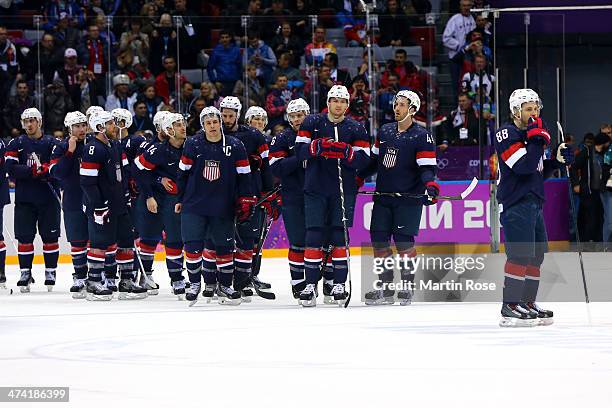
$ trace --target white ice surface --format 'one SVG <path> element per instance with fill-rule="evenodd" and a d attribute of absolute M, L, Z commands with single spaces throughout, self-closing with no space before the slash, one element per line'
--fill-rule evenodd
<path fill-rule="evenodd" d="M 612 407 L 612 303 L 593 303 L 588 307 L 578 303 L 545 304 L 556 312 L 554 326 L 525 329 L 503 329 L 498 327 L 499 304 L 420 303 L 409 306 L 364 307 L 356 298 L 347 310 L 319 304 L 315 309 L 301 309 L 291 297 L 284 259 L 264 259 L 261 278 L 272 283 L 278 297 L 275 302 L 261 299 L 236 307 L 199 303 L 192 309 L 169 294 L 169 283 L 162 263 L 156 264 L 156 281 L 161 284 L 160 294 L 141 301 L 90 302 L 71 299 L 68 290 L 71 280 L 69 265 L 61 266 L 55 291 L 48 294 L 42 285 L 42 265 L 35 265 L 33 293 L 0 296 L 0 386 L 69 386 L 71 403 L 52 406 L 92 407 L 321 407 L 379 407 L 395 405 L 402 407 L 533 407 Z M 17 266 L 8 266 L 9 285 L 16 290 Z M 358 270 L 358 258 L 354 258 L 353 270 Z"/>

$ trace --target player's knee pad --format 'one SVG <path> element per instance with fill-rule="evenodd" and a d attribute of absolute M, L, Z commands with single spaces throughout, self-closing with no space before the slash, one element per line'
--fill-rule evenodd
<path fill-rule="evenodd" d="M 138 248 L 141 255 L 141 256 L 149 258 L 154 257 L 155 252 L 157 247 L 157 241 L 155 240 L 151 240 L 141 239 L 138 244 Z"/>
<path fill-rule="evenodd" d="M 33 243 L 35 236 L 33 235 L 26 235 L 28 236 L 23 236 L 17 237 L 18 244 L 22 244 L 26 245 L 29 244 L 33 245 Z"/>
<path fill-rule="evenodd" d="M 390 246 L 391 237 L 391 233 L 388 231 L 370 231 L 370 237 L 372 244 L 374 248 L 379 247 L 383 247 Z"/>
<path fill-rule="evenodd" d="M 322 228 L 315 227 L 306 229 L 306 247 L 319 247 L 323 244 L 324 236 L 324 232 Z"/>
<path fill-rule="evenodd" d="M 215 249 L 217 256 L 223 256 L 230 255 L 233 253 L 234 249 L 233 247 L 227 246 L 216 246 Z M 248 251 L 251 249 L 247 250 Z"/>

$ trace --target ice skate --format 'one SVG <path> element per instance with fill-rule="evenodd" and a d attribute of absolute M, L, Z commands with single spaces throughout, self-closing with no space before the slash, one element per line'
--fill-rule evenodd
<path fill-rule="evenodd" d="M 139 286 L 140 286 L 146 289 L 148 295 L 157 295 L 159 292 L 159 286 L 153 279 L 153 278 L 152 274 L 146 273 L 143 275 L 142 273 L 139 282 Z"/>
<path fill-rule="evenodd" d="M 45 281 L 44 283 L 47 288 L 48 292 L 52 291 L 55 285 L 56 281 L 56 271 L 54 270 L 45 270 Z"/>
<path fill-rule="evenodd" d="M 206 303 L 210 303 L 213 299 L 215 295 L 216 285 L 217 284 L 211 283 L 206 283 L 203 290 L 202 295 Z"/>
<path fill-rule="evenodd" d="M 398 291 L 398 300 L 401 306 L 406 306 L 411 304 L 412 302 L 413 295 L 413 291 L 409 289 L 410 290 L 402 290 Z"/>
<path fill-rule="evenodd" d="M 338 283 L 333 286 L 331 293 L 335 302 L 341 307 L 345 304 L 348 297 L 348 294 L 345 289 L 345 284 L 343 283 Z"/>
<path fill-rule="evenodd" d="M 172 288 L 172 294 L 178 297 L 178 300 L 185 300 L 185 283 L 184 278 L 180 280 L 171 282 Z"/>
<path fill-rule="evenodd" d="M 538 325 L 538 319 L 528 310 L 518 304 L 508 303 L 504 303 L 501 310 L 502 317 L 499 323 L 500 327 L 532 327 Z"/>
<path fill-rule="evenodd" d="M 254 295 L 253 289 L 249 288 L 251 287 L 247 287 L 239 291 L 241 295 L 242 301 L 242 302 L 246 303 L 250 303 L 252 300 L 252 298 Z"/>
<path fill-rule="evenodd" d="M 370 306 L 374 305 L 391 305 L 395 303 L 394 296 L 394 291 L 390 290 L 385 290 L 379 289 L 375 290 L 365 293 L 365 304 Z"/>
<path fill-rule="evenodd" d="M 121 300 L 136 300 L 143 299 L 147 297 L 147 290 L 144 288 L 138 285 L 130 279 L 121 279 L 119 285 L 118 290 L 119 294 L 118 298 Z"/>
<path fill-rule="evenodd" d="M 333 297 L 332 292 L 334 286 L 333 281 L 334 280 L 329 280 L 323 279 L 323 288 L 324 300 L 324 304 L 337 304 L 337 303 Z"/>
<path fill-rule="evenodd" d="M 537 313 L 538 325 L 545 326 L 552 325 L 554 321 L 553 320 L 553 311 L 543 309 L 538 305 L 534 302 L 529 302 L 523 305 L 528 308 L 534 312 Z"/>
<path fill-rule="evenodd" d="M 306 287 L 306 282 L 304 281 L 301 282 L 295 285 L 292 285 L 292 290 L 293 298 L 298 301 L 298 305 L 300 302 L 300 294 L 302 290 Z"/>
<path fill-rule="evenodd" d="M 117 292 L 118 290 L 116 283 L 116 279 L 114 278 L 107 278 L 103 281 L 105 282 L 104 284 L 106 287 L 108 289 L 113 293 Z"/>
<path fill-rule="evenodd" d="M 86 285 L 86 279 L 82 279 L 74 277 L 73 280 L 73 284 L 70 290 L 73 299 L 82 299 L 86 298 L 87 294 Z"/>
<path fill-rule="evenodd" d="M 300 292 L 299 297 L 299 303 L 304 307 L 316 307 L 316 300 L 317 296 L 316 289 L 316 284 L 307 284 L 305 288 Z"/>
<path fill-rule="evenodd" d="M 113 296 L 113 292 L 100 282 L 88 281 L 86 290 L 87 292 L 86 299 L 89 301 L 110 301 Z"/>
<path fill-rule="evenodd" d="M 188 302 L 190 307 L 194 305 L 197 301 L 198 296 L 200 292 L 201 286 L 201 282 L 196 282 L 198 283 L 191 283 L 189 288 L 186 289 L 186 292 L 185 297 Z"/>
<path fill-rule="evenodd" d="M 31 271 L 32 270 L 23 270 L 22 269 L 20 278 L 18 282 L 17 281 L 17 285 L 20 289 L 20 293 L 29 293 L 30 291 L 30 285 L 35 282 L 32 276 Z"/>
<path fill-rule="evenodd" d="M 218 298 L 218 303 L 221 305 L 239 305 L 242 303 L 241 292 L 235 291 L 232 287 L 224 286 L 220 284 L 217 287 L 216 291 Z"/>

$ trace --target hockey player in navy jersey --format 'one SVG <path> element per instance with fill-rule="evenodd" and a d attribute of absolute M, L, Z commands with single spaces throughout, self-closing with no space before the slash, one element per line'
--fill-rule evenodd
<path fill-rule="evenodd" d="M 120 299 L 141 299 L 147 297 L 147 291 L 133 282 L 134 275 L 133 230 L 127 207 L 128 196 L 125 168 L 129 165 L 118 140 L 118 131 L 113 116 L 108 112 L 98 112 L 90 116 L 89 127 L 95 131 L 95 137 L 86 144 L 80 169 L 80 184 L 83 190 L 86 213 L 88 218 L 88 230 L 90 245 L 88 253 L 88 300 L 111 300 L 116 271 L 112 269 L 105 269 L 105 265 L 113 265 L 107 257 L 113 255 L 111 248 L 117 247 L 115 259 L 121 280 L 118 289 Z M 106 286 L 102 282 L 103 271 L 106 276 Z"/>
<path fill-rule="evenodd" d="M 494 142 L 499 161 L 499 175 L 497 195 L 500 205 L 500 220 L 504 229 L 506 260 L 500 327 L 548 325 L 553 323 L 553 312 L 543 309 L 535 303 L 540 277 L 540 268 L 548 248 L 543 212 L 544 192 L 544 179 L 550 176 L 553 170 L 573 162 L 573 151 L 563 144 L 559 145 L 553 160 L 546 160 L 545 153 L 551 141 L 549 133 L 540 115 L 542 104 L 538 94 L 530 89 L 517 89 L 510 95 L 509 102 L 512 121 L 504 125 L 495 132 Z"/>
<path fill-rule="evenodd" d="M 175 212 L 178 190 L 176 183 L 179 163 L 181 157 L 186 136 L 186 126 L 183 116 L 177 113 L 168 113 L 162 122 L 162 127 L 168 139 L 163 142 L 153 143 L 141 154 L 135 160 L 136 171 L 135 175 L 140 192 L 138 199 L 136 215 L 140 238 L 139 249 L 146 275 L 152 275 L 154 254 L 156 248 L 162 237 L 162 232 L 165 232 L 165 242 L 166 264 L 174 294 L 182 298 L 185 293 L 185 281 L 182 275 L 183 265 L 183 245 L 181 235 L 181 215 Z"/>
<path fill-rule="evenodd" d="M 80 112 L 76 111 L 67 114 L 64 120 L 64 125 L 68 131 L 68 137 L 54 147 L 51 157 L 50 174 L 60 182 L 63 192 L 62 207 L 64 214 L 64 224 L 68 241 L 71 245 L 71 256 L 74 269 L 73 278 L 73 285 L 70 289 L 73 299 L 81 299 L 86 297 L 87 262 L 88 230 L 87 218 L 83 210 L 83 194 L 80 184 L 80 164 L 82 160 L 87 130 L 86 116 Z"/>
<path fill-rule="evenodd" d="M 306 225 L 306 246 L 304 255 L 306 286 L 300 295 L 301 304 L 307 307 L 316 305 L 316 284 L 320 275 L 320 267 L 323 257 L 322 246 L 326 238 L 326 229 L 330 229 L 328 238 L 333 247 L 332 252 L 332 262 L 334 270 L 334 285 L 330 295 L 340 304 L 345 303 L 348 296 L 345 286 L 348 269 L 348 242 L 345 242 L 339 184 L 338 159 L 341 164 L 347 228 L 352 225 L 354 208 L 357 190 L 356 171 L 362 170 L 369 164 L 370 148 L 369 138 L 363 125 L 345 116 L 349 106 L 350 96 L 345 86 L 334 85 L 327 94 L 328 113 L 309 115 L 301 125 L 295 145 L 298 160 L 307 161 L 304 190 Z"/>
<path fill-rule="evenodd" d="M 290 101 L 286 108 L 287 119 L 291 126 L 272 139 L 270 146 L 269 160 L 273 175 L 281 180 L 282 214 L 285 228 L 290 246 L 288 256 L 292 290 L 294 298 L 299 299 L 299 295 L 306 285 L 304 273 L 305 224 L 304 203 L 304 181 L 305 163 L 297 157 L 295 149 L 296 138 L 301 125 L 310 111 L 309 105 L 300 97 Z"/>
<path fill-rule="evenodd" d="M 252 214 L 256 199 L 252 191 L 250 176 L 251 171 L 244 146 L 236 137 L 224 135 L 222 125 L 221 113 L 214 107 L 205 107 L 200 114 L 200 119 L 203 129 L 185 142 L 178 173 L 178 195 L 175 211 L 181 213 L 181 226 L 186 258 L 186 265 L 191 285 L 185 294 L 188 301 L 195 302 L 201 289 L 201 279 L 203 271 L 205 287 L 203 295 L 209 302 L 216 291 L 220 304 L 241 304 L 241 293 L 231 287 L 234 273 L 234 216 L 241 223 L 248 221 Z"/>
<path fill-rule="evenodd" d="M 6 161 L 4 156 L 6 149 L 4 142 L 0 139 L 0 225 L 4 225 L 3 220 L 3 214 L 4 206 L 10 203 L 8 180 L 5 165 Z M 5 273 L 6 255 L 6 246 L 4 240 L 3 229 L 0 233 L 0 290 L 6 290 L 6 277 Z"/>
<path fill-rule="evenodd" d="M 420 98 L 415 92 L 403 90 L 398 92 L 393 101 L 393 106 L 396 122 L 383 125 L 379 131 L 372 150 L 372 163 L 359 175 L 364 178 L 376 173 L 376 192 L 395 192 L 413 194 L 426 194 L 421 200 L 407 197 L 374 196 L 374 203 L 371 219 L 370 233 L 374 257 L 380 260 L 378 264 L 384 265 L 384 259 L 392 256 L 391 239 L 393 238 L 397 253 L 403 260 L 404 267 L 400 271 L 403 288 L 398 293 L 398 299 L 401 305 L 410 305 L 413 293 L 414 271 L 413 259 L 416 255 L 415 237 L 418 233 L 423 205 L 434 204 L 439 193 L 439 187 L 435 180 L 436 162 L 435 139 L 426 129 L 414 122 L 414 115 L 420 110 Z M 384 286 L 366 293 L 365 297 L 367 305 L 394 304 L 394 291 Z M 380 282 L 384 285 L 393 282 L 393 269 L 391 268 L 379 275 Z"/>
<path fill-rule="evenodd" d="M 251 170 L 249 175 L 253 192 L 258 198 L 270 192 L 273 188 L 268 158 L 269 148 L 264 135 L 256 129 L 248 126 L 238 124 L 242 107 L 238 98 L 229 96 L 224 98 L 220 104 L 220 109 L 223 119 L 223 129 L 226 136 L 232 136 L 241 141 L 246 150 Z M 258 208 L 250 221 L 236 225 L 237 230 L 235 260 L 236 266 L 234 288 L 242 293 L 243 298 L 248 302 L 253 294 L 249 286 L 251 284 L 261 291 L 270 291 L 271 284 L 261 281 L 258 276 L 259 270 L 252 270 L 254 246 L 258 238 L 262 217 L 268 216 L 278 218 L 278 194 L 273 194 L 264 202 L 265 212 Z"/>
<path fill-rule="evenodd" d="M 268 124 L 268 119 L 267 112 L 262 108 L 258 106 L 250 106 L 245 115 L 245 123 L 250 126 L 260 131 L 266 138 L 269 144 L 269 136 L 266 132 L 265 129 Z"/>
<path fill-rule="evenodd" d="M 105 110 L 101 106 L 93 105 L 88 108 L 87 109 L 85 113 L 87 119 L 88 129 L 87 128 L 86 142 L 89 141 L 90 136 L 91 137 L 95 137 L 93 131 L 89 126 L 89 120 L 91 116 L 95 113 L 103 112 Z"/>
<path fill-rule="evenodd" d="M 33 243 L 37 230 L 43 242 L 43 253 L 45 264 L 45 284 L 50 292 L 55 284 L 59 249 L 58 239 L 60 234 L 60 222 L 61 212 L 59 200 L 59 190 L 48 172 L 51 158 L 51 154 L 57 140 L 52 137 L 42 135 L 42 116 L 36 108 L 28 108 L 20 115 L 25 134 L 11 140 L 8 145 L 5 153 L 6 167 L 9 176 L 15 180 L 15 212 L 14 216 L 15 236 L 18 242 L 18 254 L 21 276 L 17 284 L 22 292 L 29 292 L 31 283 L 33 282 L 31 269 L 34 255 L 34 247 Z"/>

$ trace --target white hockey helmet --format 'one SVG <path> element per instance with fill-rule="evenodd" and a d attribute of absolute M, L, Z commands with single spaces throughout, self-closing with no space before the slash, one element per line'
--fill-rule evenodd
<path fill-rule="evenodd" d="M 155 127 L 158 132 L 163 132 L 162 122 L 163 122 L 164 117 L 171 113 L 168 111 L 160 111 L 156 112 L 153 118 L 153 123 Z"/>
<path fill-rule="evenodd" d="M 333 98 L 344 99 L 348 101 L 350 101 L 350 95 L 348 90 L 345 86 L 341 85 L 335 85 L 328 91 L 327 96 L 327 104 L 329 104 L 330 99 Z"/>
<path fill-rule="evenodd" d="M 237 97 L 231 96 L 226 96 L 228 97 L 223 98 L 219 105 L 221 109 L 226 108 L 234 110 L 237 112 L 237 118 L 240 118 L 241 110 L 242 106 L 240 101 Z"/>
<path fill-rule="evenodd" d="M 268 118 L 267 113 L 264 109 L 258 106 L 253 106 L 249 108 L 245 114 L 245 120 L 247 124 L 249 124 L 252 117 L 260 116 L 264 118 L 265 122 L 264 128 L 268 123 Z"/>
<path fill-rule="evenodd" d="M 509 104 L 512 116 L 515 116 L 517 112 L 520 112 L 523 103 L 532 102 L 536 102 L 541 110 L 543 107 L 541 100 L 539 96 L 536 92 L 531 89 L 527 88 L 521 88 L 513 91 L 509 98 Z"/>
<path fill-rule="evenodd" d="M 287 106 L 286 111 L 287 114 L 303 111 L 306 114 L 310 114 L 310 108 L 306 101 L 305 100 L 301 98 L 297 98 L 290 101 Z"/>
<path fill-rule="evenodd" d="M 173 124 L 178 121 L 184 121 L 184 116 L 179 113 L 170 113 L 170 112 L 166 115 L 164 115 L 161 126 L 165 133 L 169 135 L 171 133 L 167 130 L 169 129 L 173 129 Z"/>
<path fill-rule="evenodd" d="M 80 123 L 84 123 L 87 124 L 87 118 L 82 112 L 78 111 L 73 111 L 75 112 L 68 112 L 65 117 L 64 122 L 64 126 L 69 129 L 70 132 L 72 130 L 72 126 Z"/>
<path fill-rule="evenodd" d="M 132 124 L 133 120 L 132 115 L 129 110 L 121 108 L 116 108 L 111 111 L 111 114 L 115 120 L 115 122 L 120 129 L 125 129 L 129 128 Z M 125 121 L 125 125 L 124 126 L 120 126 L 120 121 Z"/>
<path fill-rule="evenodd" d="M 113 116 L 110 112 L 104 111 L 99 112 L 95 112 L 90 116 L 89 121 L 89 127 L 95 132 L 103 132 L 105 127 L 106 123 L 113 121 Z"/>
<path fill-rule="evenodd" d="M 120 85 L 129 85 L 130 83 L 130 79 L 128 75 L 126 74 L 118 74 L 113 77 L 113 85 L 114 87 Z"/>
<path fill-rule="evenodd" d="M 35 118 L 38 120 L 39 124 L 42 124 L 42 116 L 40 112 L 37 108 L 26 108 L 21 114 L 21 121 L 23 126 L 23 124 L 25 119 Z"/>
<path fill-rule="evenodd" d="M 203 128 L 204 124 L 204 119 L 209 116 L 216 116 L 218 117 L 220 122 L 222 121 L 221 113 L 220 112 L 216 107 L 212 106 L 210 106 L 203 108 L 199 115 L 200 123 Z"/>
<path fill-rule="evenodd" d="M 93 113 L 98 112 L 105 111 L 103 110 L 105 109 L 100 106 L 92 105 L 87 109 L 85 115 L 89 118 Z"/>
<path fill-rule="evenodd" d="M 420 102 L 420 97 L 415 92 L 407 90 L 402 90 L 397 93 L 393 99 L 393 101 L 392 106 L 395 107 L 395 103 L 398 97 L 403 97 L 409 100 L 409 108 L 414 107 L 415 109 L 413 114 L 415 114 L 420 110 L 421 100 Z"/>

